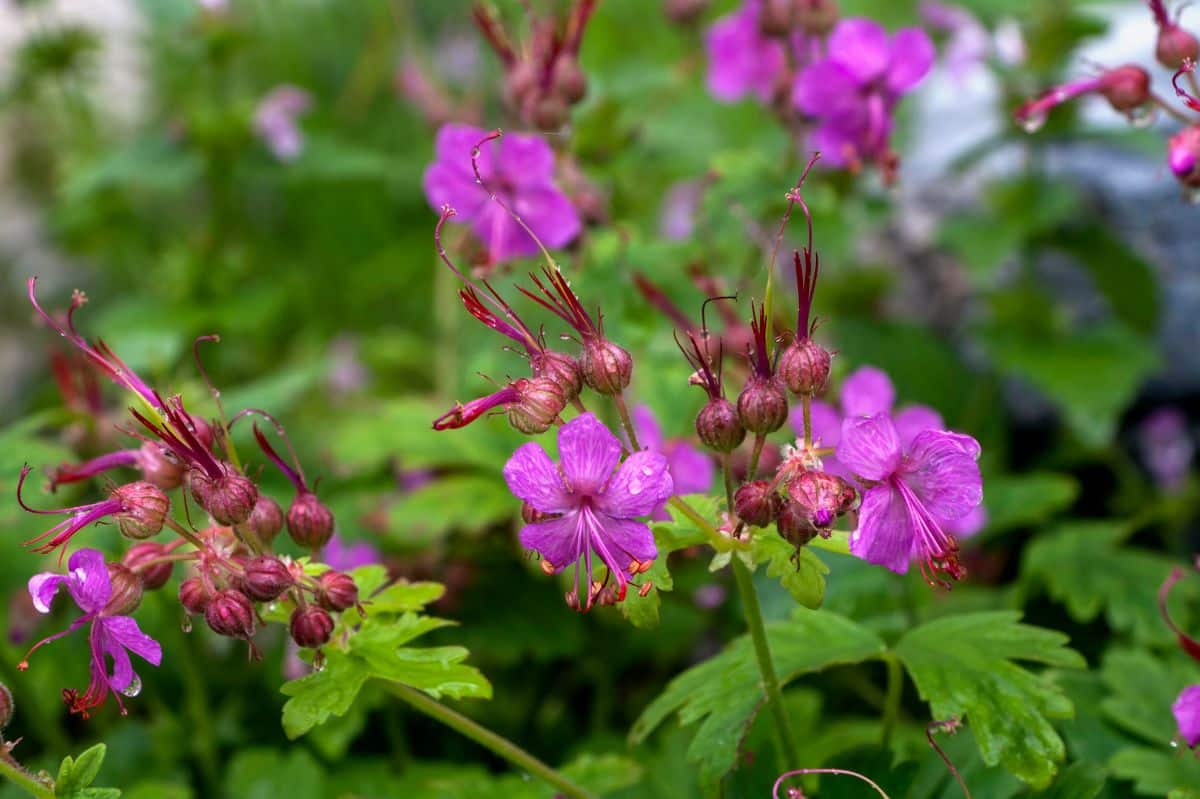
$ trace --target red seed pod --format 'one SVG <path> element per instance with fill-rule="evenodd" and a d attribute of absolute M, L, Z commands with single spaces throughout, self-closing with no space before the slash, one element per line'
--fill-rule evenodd
<path fill-rule="evenodd" d="M 287 513 L 286 524 L 290 536 L 297 545 L 312 550 L 318 549 L 325 545 L 332 536 L 334 529 L 334 518 L 332 512 L 310 491 L 299 491 Z"/>
<path fill-rule="evenodd" d="M 185 471 L 185 466 L 167 449 L 158 442 L 148 441 L 143 444 L 138 451 L 137 462 L 145 480 L 165 491 L 172 490 L 181 485 Z"/>
<path fill-rule="evenodd" d="M 709 7 L 709 0 L 665 0 L 664 11 L 668 19 L 675 24 L 686 26 L 695 23 Z"/>
<path fill-rule="evenodd" d="M 805 511 L 813 526 L 821 533 L 827 535 L 839 516 L 852 508 L 857 495 L 854 489 L 842 478 L 825 472 L 808 470 L 801 473 L 787 484 L 786 488 L 791 499 Z"/>
<path fill-rule="evenodd" d="M 244 566 L 244 573 L 241 579 L 241 587 L 245 594 L 253 600 L 261 602 L 274 601 L 294 584 L 294 579 L 288 567 L 279 559 L 270 555 L 262 555 L 247 560 Z"/>
<path fill-rule="evenodd" d="M 203 508 L 221 525 L 230 525 L 239 524 L 247 520 L 254 509 L 258 496 L 258 490 L 253 481 L 241 474 L 229 463 L 219 462 L 220 476 L 214 478 L 202 469 L 194 468 L 189 473 L 189 482 L 193 498 Z"/>
<path fill-rule="evenodd" d="M 179 591 L 179 600 L 188 614 L 204 614 L 211 600 L 211 596 L 203 581 L 197 577 L 186 578 L 181 584 Z"/>
<path fill-rule="evenodd" d="M 254 535 L 265 545 L 270 545 L 282 529 L 285 522 L 284 512 L 278 503 L 272 498 L 260 492 L 250 515 L 245 524 Z"/>
<path fill-rule="evenodd" d="M 164 586 L 172 574 L 174 562 L 161 560 L 168 555 L 168 551 L 164 545 L 154 541 L 146 541 L 134 545 L 122 556 L 122 563 L 139 576 L 145 590 L 155 590 Z"/>
<path fill-rule="evenodd" d="M 1160 64 L 1172 70 L 1179 70 L 1183 65 L 1185 60 L 1195 61 L 1200 59 L 1200 43 L 1194 35 L 1174 24 L 1160 28 L 1156 43 L 1155 55 Z"/>
<path fill-rule="evenodd" d="M 226 589 L 217 592 L 209 601 L 204 611 L 205 621 L 212 630 L 221 635 L 248 640 L 254 635 L 256 628 L 256 618 L 254 606 L 246 595 L 235 589 Z"/>
<path fill-rule="evenodd" d="M 781 381 L 775 378 L 767 379 L 752 375 L 737 400 L 737 408 L 739 419 L 746 430 L 758 434 L 767 434 L 776 431 L 788 420 L 788 399 Z"/>
<path fill-rule="evenodd" d="M 533 103 L 530 115 L 530 120 L 536 128 L 546 131 L 557 131 L 565 125 L 569 118 L 569 107 L 565 99 L 554 93 L 543 95 Z"/>
<path fill-rule="evenodd" d="M 759 8 L 758 25 L 760 31 L 764 36 L 782 38 L 790 35 L 794 23 L 793 0 L 761 0 Z"/>
<path fill-rule="evenodd" d="M 129 568 L 121 563 L 110 562 L 106 564 L 111 584 L 112 592 L 109 600 L 103 610 L 104 615 L 128 615 L 139 606 L 143 595 L 143 583 L 141 578 Z"/>
<path fill-rule="evenodd" d="M 1100 92 L 1118 112 L 1129 112 L 1146 105 L 1150 98 L 1150 76 L 1146 70 L 1135 65 L 1124 65 L 1108 71 L 1102 75 Z"/>
<path fill-rule="evenodd" d="M 783 498 L 776 492 L 771 490 L 769 482 L 764 480 L 757 480 L 741 485 L 734 494 L 734 511 L 738 518 L 754 527 L 766 527 L 775 521 L 783 505 Z"/>
<path fill-rule="evenodd" d="M 519 431 L 530 435 L 542 433 L 549 429 L 567 404 L 567 397 L 559 383 L 549 378 L 520 379 L 513 384 L 519 394 L 519 399 L 507 406 L 507 414 L 510 424 Z"/>
<path fill-rule="evenodd" d="M 778 365 L 778 374 L 790 392 L 799 395 L 815 396 L 823 392 L 827 383 L 831 366 L 832 354 L 807 336 L 797 339 L 784 350 Z"/>
<path fill-rule="evenodd" d="M 298 646 L 306 648 L 318 648 L 329 642 L 334 626 L 333 620 L 327 611 L 321 608 L 310 606 L 296 608 L 291 615 L 289 627 L 291 637 Z"/>
<path fill-rule="evenodd" d="M 587 92 L 587 82 L 586 77 L 578 60 L 574 55 L 563 53 L 557 57 L 554 65 L 552 79 L 554 88 L 569 105 L 574 105 L 583 100 Z"/>
<path fill-rule="evenodd" d="M 737 411 L 732 403 L 723 398 L 710 399 L 697 416 L 695 425 L 698 436 L 704 445 L 719 452 L 730 452 L 743 442 L 745 435 L 745 429 L 738 417 Z"/>
<path fill-rule="evenodd" d="M 783 538 L 793 544 L 798 550 L 818 535 L 819 531 L 812 523 L 808 512 L 796 502 L 790 499 L 785 499 L 777 520 L 777 529 Z"/>
<path fill-rule="evenodd" d="M 823 37 L 833 30 L 839 19 L 839 9 L 835 0 L 794 0 L 796 24 L 808 34 Z"/>
<path fill-rule="evenodd" d="M 123 510 L 114 517 L 122 534 L 129 538 L 137 540 L 152 537 L 161 531 L 166 516 L 170 509 L 170 501 L 167 495 L 158 487 L 147 481 L 139 481 L 116 487 L 111 495 L 122 502 Z"/>
<path fill-rule="evenodd" d="M 317 577 L 317 602 L 323 607 L 332 611 L 343 611 L 355 605 L 358 601 L 358 589 L 352 577 L 344 572 L 327 571 Z"/>
<path fill-rule="evenodd" d="M 574 400 L 582 389 L 583 379 L 579 363 L 576 359 L 564 353 L 548 350 L 534 355 L 531 360 L 531 366 L 533 374 L 536 378 L 544 378 L 554 381 L 562 389 L 566 402 Z"/>
<path fill-rule="evenodd" d="M 580 362 L 584 383 L 600 394 L 611 395 L 618 394 L 628 386 L 631 378 L 633 361 L 629 353 L 618 345 L 601 337 L 585 339 Z"/>

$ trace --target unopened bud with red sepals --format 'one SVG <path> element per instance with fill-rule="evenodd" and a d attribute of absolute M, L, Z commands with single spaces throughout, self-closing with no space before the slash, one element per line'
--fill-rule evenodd
<path fill-rule="evenodd" d="M 205 613 L 212 597 L 204 583 L 198 576 L 185 579 L 181 584 L 179 591 L 179 600 L 187 613 L 197 615 Z"/>
<path fill-rule="evenodd" d="M 553 381 L 562 389 L 566 403 L 574 400 L 582 389 L 583 379 L 579 363 L 576 359 L 567 354 L 550 350 L 544 350 L 531 356 L 531 368 L 535 378 L 545 378 Z"/>
<path fill-rule="evenodd" d="M 188 478 L 193 498 L 221 525 L 232 525 L 244 523 L 252 513 L 258 498 L 258 490 L 254 482 L 240 473 L 230 463 L 218 462 L 218 475 L 212 475 L 203 469 L 191 469 Z"/>
<path fill-rule="evenodd" d="M 166 559 L 170 551 L 162 544 L 150 540 L 133 545 L 122 557 L 122 563 L 140 577 L 145 590 L 156 590 L 166 584 L 172 574 L 174 563 Z"/>
<path fill-rule="evenodd" d="M 510 424 L 520 432 L 530 435 L 539 434 L 549 429 L 565 407 L 568 401 L 566 393 L 560 384 L 551 378 L 538 378 L 517 380 L 513 385 L 518 394 L 518 399 L 507 406 L 507 414 Z"/>
<path fill-rule="evenodd" d="M 106 564 L 111 585 L 111 595 L 102 612 L 106 615 L 113 616 L 130 614 L 139 606 L 144 592 L 142 579 L 129 568 L 120 563 L 110 562 Z"/>
<path fill-rule="evenodd" d="M 853 507 L 857 497 L 855 489 L 841 477 L 820 471 L 806 470 L 787 483 L 786 488 L 790 497 L 807 515 L 812 524 L 822 535 L 827 536 L 838 517 Z"/>
<path fill-rule="evenodd" d="M 334 626 L 333 620 L 327 611 L 319 607 L 305 606 L 296 608 L 291 615 L 289 626 L 290 634 L 293 640 L 298 646 L 306 648 L 318 648 L 329 642 Z"/>
<path fill-rule="evenodd" d="M 355 605 L 358 601 L 358 589 L 352 577 L 344 572 L 328 571 L 319 575 L 317 579 L 317 590 L 316 595 L 318 604 L 332 611 L 343 611 Z"/>
<path fill-rule="evenodd" d="M 138 481 L 117 487 L 112 491 L 112 496 L 122 501 L 122 511 L 114 515 L 121 533 L 126 537 L 138 540 L 154 536 L 162 530 L 165 518 L 170 509 L 170 501 L 167 495 L 158 487 L 147 481 Z"/>
<path fill-rule="evenodd" d="M 1144 107 L 1150 100 L 1150 77 L 1147 71 L 1139 66 L 1128 64 L 1106 71 L 1102 76 L 1099 91 L 1115 110 L 1126 113 Z"/>
<path fill-rule="evenodd" d="M 777 528 L 780 535 L 798 549 L 803 547 L 819 534 L 818 529 L 813 525 L 809 512 L 793 500 L 785 497 L 777 519 Z"/>
<path fill-rule="evenodd" d="M 587 92 L 587 80 L 576 55 L 563 53 L 557 58 L 554 65 L 552 76 L 553 89 L 570 105 L 575 105 L 583 100 Z"/>
<path fill-rule="evenodd" d="M 1174 175 L 1187 188 L 1200 188 L 1200 123 L 1182 130 L 1170 138 L 1168 142 L 1168 165 Z"/>
<path fill-rule="evenodd" d="M 204 611 L 205 621 L 212 630 L 220 635 L 247 640 L 254 635 L 256 628 L 256 616 L 253 604 L 245 594 L 235 589 L 224 589 L 216 593 L 209 601 Z"/>
<path fill-rule="evenodd" d="M 793 0 L 795 7 L 795 19 L 797 26 L 810 35 L 819 36 L 824 36 L 831 32 L 839 20 L 839 9 L 837 3 L 832 0 Z"/>
<path fill-rule="evenodd" d="M 738 447 L 744 439 L 746 431 L 739 418 L 737 410 L 732 403 L 725 399 L 718 397 L 708 401 L 697 416 L 695 426 L 698 436 L 703 444 L 713 450 L 724 453 L 730 452 Z"/>
<path fill-rule="evenodd" d="M 186 467 L 173 453 L 158 442 L 147 441 L 139 448 L 137 456 L 137 463 L 146 481 L 164 490 L 171 490 L 181 486 Z"/>
<path fill-rule="evenodd" d="M 600 394 L 613 395 L 620 393 L 628 386 L 632 376 L 633 360 L 629 353 L 621 347 L 601 336 L 588 339 L 584 342 L 580 363 L 584 383 Z"/>
<path fill-rule="evenodd" d="M 775 378 L 764 379 L 752 374 L 737 401 L 737 408 L 739 419 L 746 430 L 758 434 L 767 434 L 778 430 L 787 421 L 789 407 L 786 393 L 781 381 Z"/>
<path fill-rule="evenodd" d="M 771 489 L 770 482 L 763 480 L 756 480 L 741 485 L 734 494 L 734 511 L 737 517 L 749 525 L 755 527 L 766 527 L 775 521 L 782 507 L 783 499 L 777 492 Z"/>
<path fill-rule="evenodd" d="M 817 396 L 824 391 L 830 374 L 832 355 L 807 335 L 794 340 L 792 344 L 786 348 L 780 358 L 777 372 L 789 391 L 797 395 Z"/>
<path fill-rule="evenodd" d="M 262 555 L 247 560 L 244 566 L 244 572 L 241 579 L 241 587 L 245 594 L 254 601 L 267 602 L 275 600 L 293 585 L 294 581 L 290 569 L 279 559 L 270 555 Z"/>
<path fill-rule="evenodd" d="M 286 515 L 286 523 L 289 535 L 296 544 L 307 549 L 316 550 L 325 545 L 333 535 L 334 527 L 334 518 L 332 513 L 311 491 L 301 491 L 296 496 Z"/>
<path fill-rule="evenodd" d="M 272 498 L 260 492 L 250 515 L 245 522 L 246 527 L 254 534 L 261 543 L 268 545 L 272 543 L 282 529 L 285 523 L 284 513 L 280 505 Z"/>

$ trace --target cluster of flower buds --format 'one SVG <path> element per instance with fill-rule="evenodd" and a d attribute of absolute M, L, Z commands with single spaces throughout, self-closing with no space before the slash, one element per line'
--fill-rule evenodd
<path fill-rule="evenodd" d="M 1128 64 L 1104 70 L 1100 74 L 1062 84 L 1023 104 L 1015 113 L 1016 121 L 1028 132 L 1035 132 L 1044 125 L 1051 110 L 1058 105 L 1081 96 L 1092 94 L 1103 96 L 1113 109 L 1127 116 L 1133 126 L 1144 127 L 1153 123 L 1159 111 L 1163 111 L 1186 126 L 1169 138 L 1166 146 L 1168 166 L 1183 188 L 1185 197 L 1193 202 L 1200 202 L 1200 115 L 1200 86 L 1195 77 L 1196 62 L 1200 55 L 1200 42 L 1195 35 L 1180 25 L 1178 14 L 1171 16 L 1164 0 L 1147 0 L 1158 29 L 1154 56 L 1160 65 L 1174 71 L 1172 81 L 1175 93 L 1186 108 L 1181 110 L 1152 91 L 1150 74 L 1141 66 Z"/>
<path fill-rule="evenodd" d="M 579 60 L 579 53 L 584 32 L 597 0 L 574 0 L 564 20 L 548 16 L 531 18 L 528 22 L 530 33 L 526 41 L 517 46 L 512 42 L 493 9 L 486 2 L 477 2 L 474 8 L 474 19 L 481 32 L 502 62 L 505 72 L 505 96 L 508 103 L 526 124 L 542 130 L 559 130 L 568 120 L 571 107 L 582 101 L 587 91 L 587 81 Z"/>
<path fill-rule="evenodd" d="M 281 425 L 267 413 L 253 408 L 236 414 L 229 422 L 212 423 L 188 412 L 180 396 L 162 397 L 101 342 L 89 343 L 74 329 L 73 314 L 86 300 L 78 291 L 62 319 L 43 311 L 34 294 L 35 280 L 29 280 L 29 298 L 43 320 L 79 349 L 83 357 L 103 374 L 134 393 L 141 407 L 129 410 L 140 429 L 120 429 L 142 440 L 140 447 L 103 454 L 79 464 L 61 466 L 51 474 L 51 488 L 121 469 L 140 469 L 143 479 L 108 487 L 104 500 L 52 510 L 30 508 L 25 499 L 30 466 L 23 467 L 17 487 L 18 502 L 30 513 L 64 515 L 63 521 L 25 543 L 41 553 L 60 552 L 60 562 L 72 538 L 94 523 L 111 518 L 123 536 L 136 542 L 117 560 L 109 561 L 96 549 L 80 549 L 71 554 L 66 575 L 47 572 L 30 579 L 29 592 L 36 610 L 45 613 L 59 586 L 66 586 L 84 614 L 70 629 L 91 622 L 92 680 L 85 692 L 68 689 L 63 695 L 71 711 L 86 714 L 112 696 L 136 696 L 141 682 L 129 666 L 128 650 L 157 666 L 161 659 L 160 645 L 140 630 L 131 616 L 146 591 L 163 589 L 170 581 L 176 563 L 187 564 L 190 572 L 179 585 L 178 596 L 187 616 L 202 615 L 208 627 L 220 635 L 246 640 L 255 654 L 253 638 L 262 621 L 259 603 L 284 603 L 292 608 L 289 629 L 293 640 L 301 647 L 318 648 L 329 642 L 336 626 L 335 615 L 359 604 L 358 588 L 350 574 L 317 568 L 272 552 L 272 545 L 285 525 L 293 542 L 316 556 L 334 533 L 334 515 L 312 490 Z M 296 487 L 296 494 L 286 513 L 239 465 L 230 437 L 231 425 L 248 414 L 266 418 L 287 445 L 291 463 L 282 459 L 256 425 L 253 432 L 262 451 Z M 170 493 L 178 488 L 208 514 L 210 526 L 197 531 L 173 517 Z M 169 541 L 150 540 L 166 529 L 178 534 Z M 31 653 L 58 636 L 37 642 Z M 105 658 L 116 660 L 111 674 Z"/>
<path fill-rule="evenodd" d="M 832 30 L 839 17 L 839 10 L 835 0 L 762 0 L 758 21 L 759 29 L 764 36 L 786 39 L 797 33 L 819 36 L 824 36 Z"/>

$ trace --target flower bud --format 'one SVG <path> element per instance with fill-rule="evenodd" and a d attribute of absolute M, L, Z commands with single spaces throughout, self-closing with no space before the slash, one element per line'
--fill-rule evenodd
<path fill-rule="evenodd" d="M 323 607 L 332 611 L 343 611 L 355 605 L 358 601 L 358 589 L 352 577 L 344 572 L 328 571 L 319 575 L 317 579 L 317 602 Z"/>
<path fill-rule="evenodd" d="M 334 518 L 332 512 L 310 491 L 299 491 L 287 513 L 286 524 L 290 536 L 297 545 L 312 550 L 318 549 L 326 544 L 332 536 L 334 529 Z"/>
<path fill-rule="evenodd" d="M 306 648 L 318 648 L 329 642 L 334 626 L 333 620 L 327 611 L 321 608 L 310 606 L 296 608 L 291 615 L 289 627 L 292 639 L 298 646 Z"/>
<path fill-rule="evenodd" d="M 780 512 L 783 502 L 782 497 L 770 488 L 768 481 L 756 480 L 740 486 L 734 494 L 734 511 L 739 519 L 754 527 L 766 527 L 773 523 Z"/>
<path fill-rule="evenodd" d="M 557 131 L 565 125 L 569 117 L 569 109 L 566 101 L 556 94 L 546 94 L 539 98 L 533 105 L 530 119 L 536 128 L 547 131 Z"/>
<path fill-rule="evenodd" d="M 162 587 L 169 579 L 173 571 L 174 563 L 170 561 L 162 560 L 169 553 L 165 546 L 157 542 L 146 541 L 134 545 L 122 556 L 122 563 L 139 576 L 145 590 L 155 590 Z M 160 561 L 147 565 L 152 561 Z"/>
<path fill-rule="evenodd" d="M 835 0 L 794 0 L 797 25 L 810 35 L 823 37 L 832 31 L 839 19 L 839 10 Z"/>
<path fill-rule="evenodd" d="M 270 555 L 262 555 L 249 559 L 244 566 L 244 573 L 241 580 L 241 588 L 248 597 L 255 601 L 266 602 L 275 600 L 295 583 L 288 567 L 279 559 Z"/>
<path fill-rule="evenodd" d="M 121 501 L 123 508 L 114 517 L 122 534 L 131 539 L 144 539 L 158 534 L 162 529 L 166 515 L 170 509 L 170 500 L 162 490 L 148 481 L 138 481 L 114 488 L 112 495 Z"/>
<path fill-rule="evenodd" d="M 1195 36 L 1177 25 L 1172 24 L 1160 28 L 1156 43 L 1155 54 L 1160 64 L 1172 70 L 1177 70 L 1181 68 L 1185 60 L 1195 61 L 1200 59 L 1200 43 Z"/>
<path fill-rule="evenodd" d="M 109 616 L 127 615 L 136 609 L 140 604 L 143 594 L 143 583 L 141 578 L 129 568 L 120 563 L 110 562 L 106 564 L 111 585 L 111 596 L 102 613 Z"/>
<path fill-rule="evenodd" d="M 1146 69 L 1133 65 L 1124 65 L 1104 72 L 1099 91 L 1109 102 L 1114 109 L 1120 112 L 1128 112 L 1143 106 L 1150 100 L 1150 77 Z"/>
<path fill-rule="evenodd" d="M 253 605 L 246 595 L 236 589 L 226 589 L 217 592 L 209 601 L 204 611 L 205 621 L 212 630 L 221 635 L 249 640 L 254 634 L 256 627 L 256 617 Z"/>
<path fill-rule="evenodd" d="M 821 533 L 826 536 L 839 516 L 852 508 L 857 498 L 857 494 L 854 488 L 842 478 L 825 472 L 808 470 L 801 473 L 787 484 L 787 491 L 792 500 L 806 513 L 813 526 Z"/>
<path fill-rule="evenodd" d="M 776 431 L 788 420 L 788 400 L 782 383 L 777 378 L 768 379 L 752 376 L 738 398 L 737 403 L 738 416 L 742 424 L 748 431 L 758 434 L 766 434 Z"/>
<path fill-rule="evenodd" d="M 507 405 L 507 413 L 510 424 L 520 432 L 531 435 L 542 433 L 549 429 L 567 404 L 567 398 L 562 386 L 551 378 L 539 378 L 517 380 L 513 386 L 518 390 L 519 398 L 514 402 Z"/>
<path fill-rule="evenodd" d="M 671 22 L 680 25 L 690 25 L 699 19 L 709 7 L 709 0 L 666 0 L 664 10 L 667 17 Z"/>
<path fill-rule="evenodd" d="M 279 504 L 272 498 L 260 492 L 250 515 L 245 522 L 248 529 L 265 545 L 270 545 L 284 526 L 285 520 L 283 511 Z"/>
<path fill-rule="evenodd" d="M 577 397 L 583 386 L 583 379 L 578 361 L 574 358 L 564 353 L 547 350 L 533 356 L 531 364 L 534 377 L 552 380 L 562 389 L 567 402 L 571 401 Z"/>
<path fill-rule="evenodd" d="M 159 443 L 150 441 L 143 444 L 138 451 L 137 462 L 145 480 L 165 491 L 180 487 L 186 467 L 167 449 Z"/>
<path fill-rule="evenodd" d="M 11 692 L 5 684 L 0 683 L 0 730 L 5 729 L 10 722 L 13 716 L 15 708 L 15 703 Z"/>
<path fill-rule="evenodd" d="M 618 345 L 603 338 L 588 338 L 584 343 L 580 364 L 584 382 L 594 390 L 601 394 L 612 395 L 618 394 L 628 386 L 631 378 L 633 362 L 629 353 Z"/>
<path fill-rule="evenodd" d="M 761 0 L 759 9 L 758 24 L 760 32 L 765 36 L 782 38 L 787 36 L 791 33 L 793 22 L 793 0 Z"/>
<path fill-rule="evenodd" d="M 1168 164 L 1172 172 L 1183 185 L 1190 188 L 1200 187 L 1200 123 L 1182 130 L 1170 138 L 1168 144 Z"/>
<path fill-rule="evenodd" d="M 258 497 L 258 490 L 253 481 L 241 474 L 229 463 L 219 462 L 221 474 L 215 479 L 202 469 L 195 468 L 188 474 L 192 495 L 196 502 L 210 514 L 215 521 L 222 525 L 240 524 L 248 519 L 253 510 Z"/>
<path fill-rule="evenodd" d="M 695 425 L 698 436 L 704 445 L 719 452 L 731 452 L 745 439 L 745 429 L 739 419 L 737 411 L 732 403 L 723 398 L 716 398 L 709 401 L 701 410 L 697 417 Z"/>
<path fill-rule="evenodd" d="M 807 336 L 796 340 L 782 352 L 778 366 L 778 374 L 788 389 L 794 394 L 813 396 L 820 394 L 824 389 L 828 380 L 831 364 L 831 354 Z"/>
<path fill-rule="evenodd" d="M 554 88 L 568 104 L 573 105 L 579 103 L 586 96 L 587 86 L 586 77 L 576 57 L 563 53 L 555 61 L 552 78 Z"/>
<path fill-rule="evenodd" d="M 181 584 L 179 591 L 179 599 L 186 612 L 190 614 L 204 614 L 211 600 L 211 596 L 203 581 L 198 576 L 185 579 Z"/>
<path fill-rule="evenodd" d="M 800 549 L 817 536 L 819 531 L 812 523 L 808 512 L 792 499 L 784 499 L 782 507 L 776 521 L 779 534 L 786 540 L 793 544 L 796 549 Z"/>

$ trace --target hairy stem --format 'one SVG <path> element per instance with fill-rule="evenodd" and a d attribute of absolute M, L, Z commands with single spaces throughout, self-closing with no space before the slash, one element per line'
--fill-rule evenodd
<path fill-rule="evenodd" d="M 37 799 L 54 799 L 55 791 L 51 787 L 40 781 L 27 771 L 12 757 L 7 744 L 0 742 L 0 775 L 29 794 Z"/>
<path fill-rule="evenodd" d="M 389 692 L 422 713 L 438 721 L 479 744 L 508 762 L 554 787 L 560 795 L 574 799 L 595 799 L 594 795 L 577 785 L 561 773 L 507 739 L 483 727 L 467 717 L 433 699 L 423 692 L 397 682 L 383 681 Z"/>

